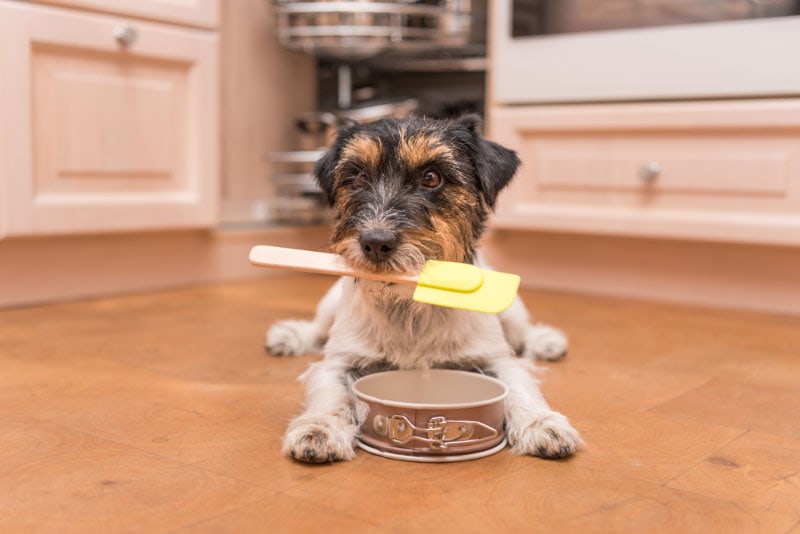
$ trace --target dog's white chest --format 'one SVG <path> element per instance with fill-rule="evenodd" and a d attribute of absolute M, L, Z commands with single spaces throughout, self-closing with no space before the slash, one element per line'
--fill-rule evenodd
<path fill-rule="evenodd" d="M 332 329 L 326 352 L 349 353 L 355 358 L 373 358 L 385 359 L 401 368 L 431 367 L 437 364 L 453 362 L 466 358 L 490 357 L 508 352 L 509 348 L 505 340 L 499 321 L 496 316 L 458 310 L 441 308 L 413 302 L 401 295 L 388 293 L 392 289 L 370 287 L 362 282 L 349 281 Z"/>

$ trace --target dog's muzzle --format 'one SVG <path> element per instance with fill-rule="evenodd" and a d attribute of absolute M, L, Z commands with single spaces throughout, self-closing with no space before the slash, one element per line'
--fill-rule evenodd
<path fill-rule="evenodd" d="M 460 371 L 434 370 L 392 371 L 368 375 L 356 381 L 353 387 L 356 397 L 368 407 L 359 438 L 359 446 L 368 452 L 395 459 L 429 462 L 441 462 L 467 460 L 487 456 L 501 450 L 506 444 L 503 403 L 508 390 L 502 382 L 488 376 Z"/>

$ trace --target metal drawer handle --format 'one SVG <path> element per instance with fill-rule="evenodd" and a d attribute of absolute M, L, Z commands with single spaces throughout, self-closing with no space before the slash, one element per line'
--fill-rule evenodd
<path fill-rule="evenodd" d="M 124 24 L 115 27 L 112 33 L 115 39 L 123 46 L 128 47 L 135 43 L 138 37 L 138 32 L 135 27 L 128 24 Z"/>
<path fill-rule="evenodd" d="M 662 169 L 660 163 L 656 161 L 648 161 L 641 166 L 639 170 L 639 176 L 641 180 L 645 183 L 649 184 L 653 182 L 660 174 Z"/>

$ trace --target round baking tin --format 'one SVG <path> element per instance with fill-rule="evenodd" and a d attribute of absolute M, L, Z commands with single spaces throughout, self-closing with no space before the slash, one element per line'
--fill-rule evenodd
<path fill-rule="evenodd" d="M 497 379 L 481 374 L 452 370 L 430 369 L 418 370 L 391 371 L 364 376 L 354 383 L 353 390 L 358 400 L 368 407 L 359 438 L 359 447 L 371 453 L 394 459 L 424 462 L 447 462 L 469 460 L 494 454 L 506 445 L 503 402 L 507 394 L 507 387 Z"/>

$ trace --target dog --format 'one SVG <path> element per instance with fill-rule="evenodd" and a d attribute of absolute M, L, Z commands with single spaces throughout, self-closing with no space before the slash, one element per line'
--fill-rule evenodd
<path fill-rule="evenodd" d="M 556 360 L 566 355 L 567 339 L 559 330 L 542 324 L 530 324 L 528 311 L 518 297 L 507 311 L 492 315 L 413 302 L 411 287 L 362 279 L 341 278 L 320 301 L 313 321 L 284 320 L 276 323 L 266 332 L 266 350 L 275 355 L 298 355 L 322 351 L 325 357 L 301 375 L 307 386 L 305 412 L 290 422 L 283 441 L 283 452 L 301 462 L 319 463 L 354 459 L 355 443 L 363 418 L 350 387 L 357 378 L 373 372 L 401 369 L 448 368 L 484 373 L 503 381 L 510 388 L 504 406 L 507 436 L 512 453 L 550 458 L 569 457 L 581 447 L 583 441 L 565 416 L 552 410 L 545 401 L 532 374 L 534 359 Z M 484 267 L 476 249 L 499 192 L 511 181 L 520 163 L 516 153 L 480 136 L 481 117 L 470 115 L 455 120 L 411 119 L 383 119 L 367 124 L 351 124 L 340 129 L 334 142 L 315 166 L 315 177 L 336 215 L 331 241 L 332 250 L 354 268 L 376 272 L 418 273 L 427 259 L 472 263 Z"/>

